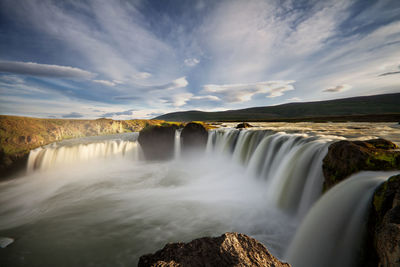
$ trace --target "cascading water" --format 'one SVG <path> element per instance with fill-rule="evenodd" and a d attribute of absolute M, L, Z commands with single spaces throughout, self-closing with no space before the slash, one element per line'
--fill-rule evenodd
<path fill-rule="evenodd" d="M 323 266 L 332 267 L 338 267 L 357 266 L 356 262 L 361 242 L 365 228 L 367 211 L 371 202 L 371 198 L 376 187 L 392 175 L 397 173 L 362 172 L 348 178 L 331 189 L 320 198 L 307 215 L 298 230 L 287 252 L 286 259 L 295 267 Z"/>
<path fill-rule="evenodd" d="M 31 172 L 35 170 L 45 170 L 58 167 L 63 166 L 77 162 L 86 162 L 95 159 L 103 158 L 103 159 L 117 156 L 122 157 L 129 157 L 136 161 L 139 157 L 140 150 L 136 141 L 127 138 L 123 139 L 119 138 L 115 138 L 102 140 L 96 140 L 92 143 L 83 143 L 74 144 L 67 141 L 53 144 L 44 147 L 40 147 L 31 151 L 28 158 L 27 171 Z"/>
<path fill-rule="evenodd" d="M 18 237 L 14 243 L 7 248 L 7 255 L 0 249 L 0 256 L 7 265 L 23 266 L 29 264 L 39 266 L 89 266 L 134 265 L 140 255 L 160 249 L 166 242 L 187 241 L 203 236 L 218 235 L 229 230 L 246 233 L 262 241 L 275 256 L 287 258 L 294 267 L 309 266 L 329 266 L 330 262 L 346 265 L 355 246 L 351 241 L 358 238 L 354 233 L 359 229 L 360 219 L 373 189 L 380 182 L 374 178 L 364 180 L 351 178 L 352 183 L 335 187 L 314 204 L 320 196 L 323 182 L 322 161 L 333 139 L 309 134 L 294 134 L 264 130 L 215 129 L 209 132 L 205 153 L 192 157 L 180 157 L 181 148 L 180 131 L 175 132 L 174 151 L 175 161 L 148 162 L 139 160 L 140 146 L 136 141 L 138 135 L 114 136 L 109 138 L 91 137 L 86 140 L 68 141 L 51 145 L 31 151 L 27 167 L 29 171 L 25 177 L 0 184 L 0 236 Z M 332 260 L 331 254 L 323 252 L 334 250 L 336 257 L 346 259 L 342 261 Z M 354 201 L 361 199 L 359 212 L 353 212 Z M 333 203 L 339 203 L 344 212 L 335 211 Z M 340 227 L 332 226 L 330 220 L 334 218 Z M 349 229 L 343 222 L 351 217 Z M 343 244 L 349 250 L 342 250 L 335 248 Z M 322 228 L 324 234 L 315 233 Z"/>
<path fill-rule="evenodd" d="M 274 133 L 266 131 L 240 130 L 231 129 L 229 130 L 220 130 L 210 131 L 207 146 L 207 153 L 220 153 L 232 156 L 233 160 L 247 166 L 247 174 L 250 176 L 256 176 L 266 180 L 266 190 L 268 197 L 268 204 L 276 207 L 295 215 L 303 216 L 319 196 L 322 190 L 323 177 L 322 168 L 322 160 L 326 153 L 331 140 L 304 135 L 296 134 Z"/>
<path fill-rule="evenodd" d="M 179 130 L 175 130 L 174 148 L 174 157 L 175 159 L 179 159 L 181 154 L 181 135 L 182 129 L 177 129 Z"/>

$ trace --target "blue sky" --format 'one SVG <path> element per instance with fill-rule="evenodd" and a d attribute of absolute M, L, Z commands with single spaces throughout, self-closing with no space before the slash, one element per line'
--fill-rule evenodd
<path fill-rule="evenodd" d="M 234 1 L 173 0 L 101 1 L 0 0 L 0 113 L 41 117 L 72 118 L 90 118 L 107 117 L 115 119 L 150 118 L 163 113 L 185 110 L 201 110 L 210 111 L 272 105 L 298 101 L 310 101 L 395 92 L 400 92 L 400 0 L 320 1 Z"/>

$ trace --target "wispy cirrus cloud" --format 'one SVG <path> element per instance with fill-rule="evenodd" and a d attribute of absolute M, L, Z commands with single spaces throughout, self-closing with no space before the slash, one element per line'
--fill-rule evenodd
<path fill-rule="evenodd" d="M 343 85 L 339 85 L 332 87 L 324 89 L 323 92 L 333 93 L 340 92 L 348 90 L 352 88 L 352 86 L 347 84 L 341 84 Z"/>
<path fill-rule="evenodd" d="M 125 115 L 132 115 L 135 110 L 136 109 L 129 109 L 129 110 L 117 112 L 111 112 L 105 113 L 100 116 L 104 117 L 111 117 Z"/>
<path fill-rule="evenodd" d="M 72 113 L 62 115 L 62 118 L 80 118 L 84 117 L 84 115 L 80 113 L 76 112 L 70 112 Z"/>
<path fill-rule="evenodd" d="M 254 95 L 259 94 L 268 94 L 267 97 L 272 98 L 276 97 L 281 96 L 287 91 L 294 90 L 293 84 L 295 81 L 290 80 L 288 81 L 267 81 L 255 83 L 243 84 L 229 84 L 219 85 L 211 84 L 205 85 L 203 91 L 210 93 L 214 93 L 218 95 L 223 99 L 228 102 L 241 102 L 250 101 Z"/>
<path fill-rule="evenodd" d="M 199 62 L 200 64 L 200 60 L 199 60 L 195 58 L 188 58 L 184 60 L 185 65 L 190 66 L 188 67 L 192 67 L 198 64 Z"/>
<path fill-rule="evenodd" d="M 26 75 L 47 77 L 56 78 L 78 78 L 89 79 L 94 78 L 95 74 L 88 71 L 73 67 L 56 65 L 42 64 L 30 62 L 7 61 L 0 60 L 0 72 Z"/>

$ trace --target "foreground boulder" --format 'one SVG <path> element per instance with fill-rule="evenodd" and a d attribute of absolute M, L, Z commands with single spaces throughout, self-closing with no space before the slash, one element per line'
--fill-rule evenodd
<path fill-rule="evenodd" d="M 241 129 L 245 128 L 254 127 L 252 125 L 246 122 L 242 122 L 244 123 L 239 123 L 236 127 L 237 129 Z"/>
<path fill-rule="evenodd" d="M 400 266 L 400 173 L 399 175 L 393 176 L 380 186 L 377 189 L 374 194 L 373 201 L 369 216 L 368 225 L 368 238 L 367 242 L 368 246 L 366 263 L 365 266 Z"/>
<path fill-rule="evenodd" d="M 186 124 L 186 125 L 183 129 L 181 134 L 182 146 L 183 151 L 186 151 L 194 149 L 204 149 L 206 146 L 208 137 L 208 133 L 206 129 L 202 124 L 193 122 Z"/>
<path fill-rule="evenodd" d="M 323 161 L 323 172 L 325 177 L 324 184 L 324 191 L 325 191 L 351 175 L 359 171 L 367 171 L 365 170 L 376 171 L 393 170 L 400 169 L 400 152 L 396 144 L 384 139 L 371 139 L 373 140 L 361 141 L 339 141 L 332 144 L 330 146 L 327 154 Z"/>
<path fill-rule="evenodd" d="M 145 127 L 139 134 L 138 141 L 143 151 L 144 155 L 147 160 L 163 160 L 172 158 L 174 154 L 174 150 L 175 130 L 179 128 L 175 125 L 166 124 L 168 125 L 153 125 Z"/>
<path fill-rule="evenodd" d="M 290 266 L 289 264 L 281 262 L 271 254 L 268 251 L 265 247 L 255 239 L 239 233 L 226 233 L 217 238 L 206 237 L 194 240 L 188 243 L 169 243 L 162 249 L 153 254 L 150 254 L 140 257 L 138 267 L 159 266 L 179 266 L 183 267 L 190 266 L 194 267 L 207 266 L 259 266 L 270 267 Z"/>

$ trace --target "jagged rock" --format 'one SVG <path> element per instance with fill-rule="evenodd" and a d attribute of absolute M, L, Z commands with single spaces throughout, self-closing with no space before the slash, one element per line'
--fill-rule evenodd
<path fill-rule="evenodd" d="M 141 256 L 139 260 L 138 267 L 173 266 L 185 267 L 216 266 L 259 266 L 270 267 L 290 266 L 289 264 L 281 262 L 276 258 L 259 242 L 255 239 L 243 234 L 235 233 L 226 233 L 218 237 L 207 237 L 196 239 L 188 243 L 169 243 L 162 249 L 153 254 Z"/>
<path fill-rule="evenodd" d="M 400 266 L 400 175 L 393 176 L 375 190 L 368 221 L 368 237 L 366 242 L 368 246 L 367 257 L 365 266 L 376 266 L 389 267 Z"/>
<path fill-rule="evenodd" d="M 168 124 L 170 125 L 159 125 L 155 126 L 153 125 L 145 127 L 139 134 L 138 141 L 140 144 L 146 159 L 151 160 L 163 160 L 173 158 L 174 150 L 175 130 L 178 129 L 178 126 Z"/>
<path fill-rule="evenodd" d="M 253 126 L 246 122 L 244 122 L 239 124 L 235 127 L 238 129 L 246 128 L 253 127 Z"/>
<path fill-rule="evenodd" d="M 392 150 L 398 148 L 396 144 L 384 139 L 373 139 L 366 141 L 339 141 L 332 144 L 330 146 L 327 154 L 323 161 L 323 172 L 325 177 L 324 184 L 324 191 L 325 191 L 351 175 L 359 171 L 366 170 L 376 171 L 381 170 L 393 170 L 400 169 L 400 151 Z"/>
<path fill-rule="evenodd" d="M 204 126 L 201 124 L 192 122 L 187 124 L 186 125 L 183 129 L 181 134 L 182 146 L 182 150 L 185 151 L 193 149 L 204 148 L 206 147 L 208 137 L 208 133 Z"/>

